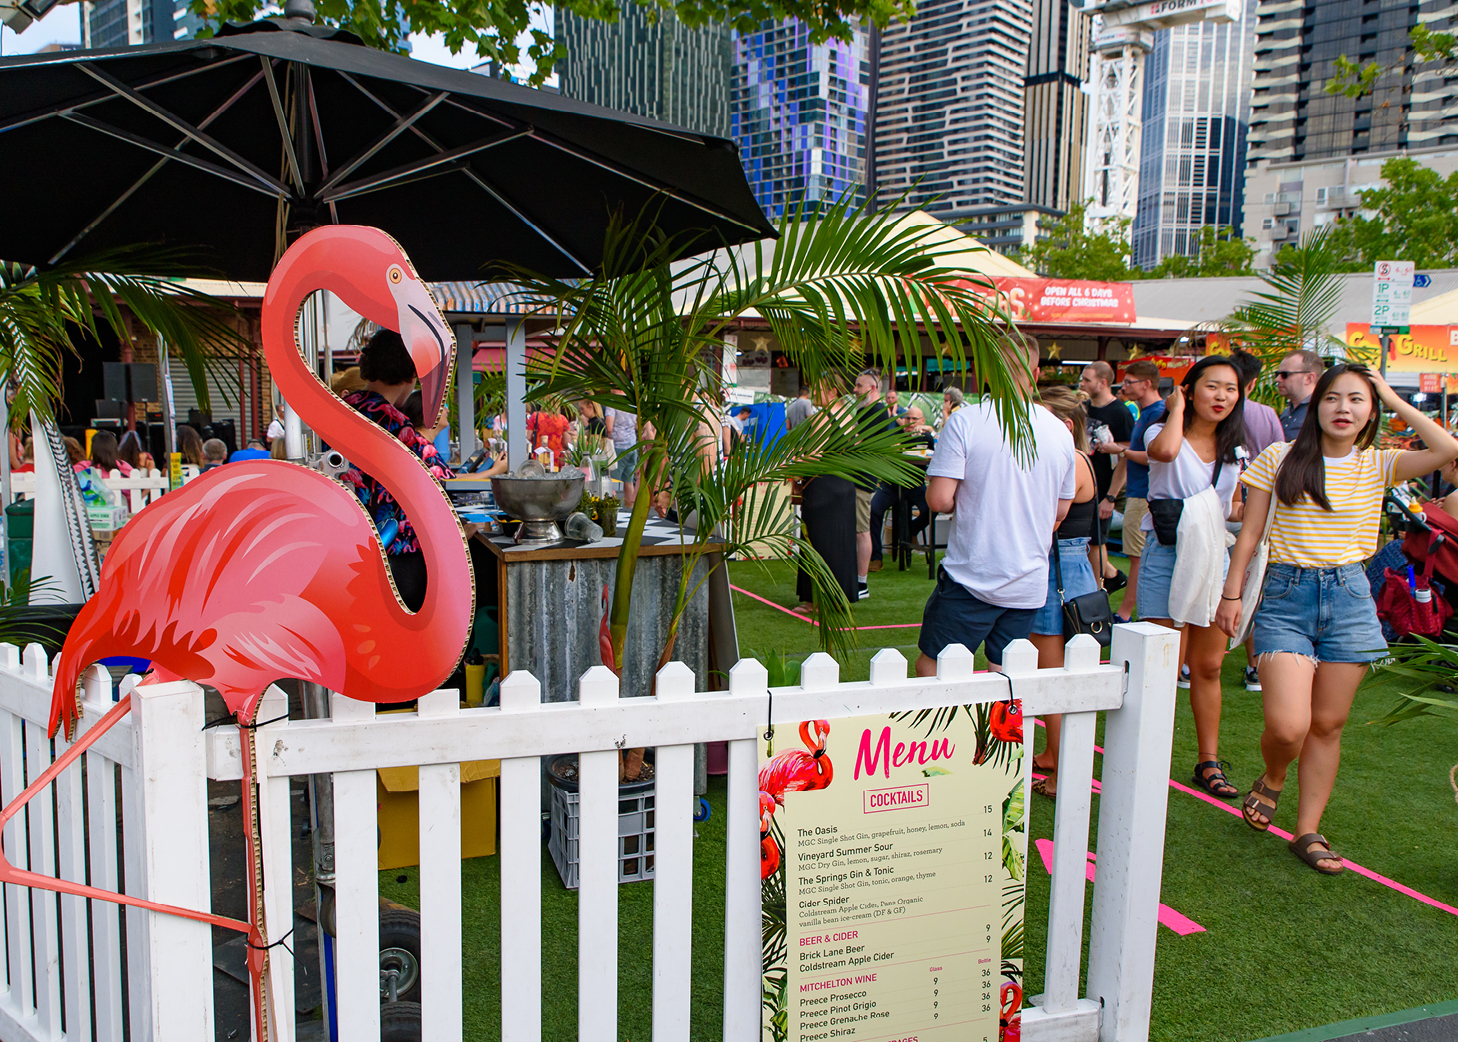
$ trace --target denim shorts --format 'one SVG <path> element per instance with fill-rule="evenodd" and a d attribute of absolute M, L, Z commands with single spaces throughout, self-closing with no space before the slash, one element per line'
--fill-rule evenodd
<path fill-rule="evenodd" d="M 1272 562 L 1267 569 L 1262 600 L 1253 621 L 1254 654 L 1294 653 L 1318 662 L 1365 663 L 1385 658 L 1387 651 L 1367 576 L 1361 563 L 1322 568 L 1307 568 Z"/>
<path fill-rule="evenodd" d="M 1064 599 L 1069 600 L 1097 590 L 1098 586 L 1087 556 L 1089 537 L 1058 539 L 1064 587 Z M 1059 600 L 1056 578 L 1050 551 L 1048 592 L 1045 604 L 1034 616 L 1031 632 L 1042 635 L 1062 635 L 1064 631 L 1062 605 Z"/>
<path fill-rule="evenodd" d="M 624 483 L 630 483 L 634 481 L 638 463 L 638 450 L 632 448 L 626 452 L 618 454 L 611 476 Z"/>
<path fill-rule="evenodd" d="M 937 584 L 925 607 L 918 645 L 921 652 L 934 660 L 949 644 L 959 643 L 974 653 L 983 642 L 988 662 L 1001 666 L 1004 648 L 1014 640 L 1026 638 L 1032 631 L 1032 622 L 1039 609 L 1006 608 L 983 602 L 939 568 Z"/>
<path fill-rule="evenodd" d="M 1176 547 L 1163 544 L 1148 531 L 1148 538 L 1143 548 L 1138 576 L 1137 606 L 1140 620 L 1171 618 L 1169 604 L 1171 583 L 1176 560 Z M 1228 572 L 1229 556 L 1227 548 L 1221 578 Z"/>

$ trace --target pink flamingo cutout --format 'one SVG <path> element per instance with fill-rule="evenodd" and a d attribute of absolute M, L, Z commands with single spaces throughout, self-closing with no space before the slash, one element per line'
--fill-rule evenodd
<path fill-rule="evenodd" d="M 385 484 L 416 527 L 429 578 L 422 609 L 412 615 L 397 596 L 373 523 L 350 489 L 315 471 L 279 460 L 241 462 L 211 471 L 141 511 L 119 535 L 105 559 L 98 592 L 79 613 L 56 663 L 50 733 L 64 725 L 69 738 L 78 715 L 77 682 L 88 664 L 112 655 L 133 655 L 151 660 L 153 683 L 183 678 L 215 686 L 239 721 L 243 740 L 244 822 L 251 864 L 260 863 L 252 794 L 252 721 L 265 688 L 280 677 L 307 680 L 364 701 L 403 702 L 432 691 L 451 675 L 464 650 L 474 612 L 474 585 L 463 531 L 442 489 L 404 445 L 340 401 L 304 363 L 296 339 L 297 314 L 305 298 L 324 288 L 375 324 L 400 331 L 420 376 L 428 405 L 437 410 L 451 371 L 452 341 L 444 319 L 398 243 L 376 228 L 332 225 L 303 234 L 287 251 L 270 278 L 261 311 L 265 354 L 276 383 L 303 419 L 355 464 Z M 251 924 L 157 903 L 16 869 L 0 854 L 0 881 L 162 911 L 247 933 L 256 1037 L 268 1038 L 263 979 L 268 969 L 257 870 L 249 873 Z M 2 825 L 131 708 L 126 697 L 0 814 Z"/>

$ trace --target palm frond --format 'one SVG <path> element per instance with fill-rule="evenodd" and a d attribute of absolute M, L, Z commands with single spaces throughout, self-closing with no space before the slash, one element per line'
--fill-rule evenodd
<path fill-rule="evenodd" d="M 15 391 L 9 407 L 12 422 L 24 421 L 33 410 L 42 420 L 51 420 L 62 391 L 62 372 L 65 355 L 76 355 L 75 331 L 96 338 L 104 325 L 125 343 L 132 337 L 123 310 L 162 339 L 183 360 L 202 408 L 211 409 L 211 386 L 217 386 L 226 401 L 237 380 L 235 367 L 221 363 L 247 347 L 247 341 L 229 320 L 235 311 L 225 302 L 173 280 L 198 268 L 187 254 L 148 247 L 130 247 L 106 251 L 46 270 L 0 260 L 0 363 Z"/>

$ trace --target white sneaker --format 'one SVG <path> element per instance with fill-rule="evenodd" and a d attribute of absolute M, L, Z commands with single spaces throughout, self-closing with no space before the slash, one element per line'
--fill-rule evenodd
<path fill-rule="evenodd" d="M 1177 682 L 1177 687 L 1183 689 L 1189 689 L 1191 685 L 1190 676 L 1190 672 L 1188 666 L 1182 664 Z"/>
<path fill-rule="evenodd" d="M 1260 677 L 1256 667 L 1248 666 L 1244 670 L 1245 687 L 1247 691 L 1256 692 L 1262 691 L 1262 687 Z"/>
<path fill-rule="evenodd" d="M 867 583 L 858 583 L 858 595 L 857 600 L 860 601 L 868 600 L 870 596 L 868 585 Z"/>

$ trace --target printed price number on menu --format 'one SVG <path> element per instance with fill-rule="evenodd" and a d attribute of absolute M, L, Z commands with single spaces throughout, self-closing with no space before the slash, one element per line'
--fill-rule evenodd
<path fill-rule="evenodd" d="M 760 776 L 766 958 L 764 1038 L 769 1042 L 873 1042 L 999 1040 L 1013 1034 L 1021 1001 L 1021 960 L 1002 958 L 1003 933 L 1021 923 L 1024 850 L 1020 716 L 992 738 L 987 705 L 944 710 L 930 728 L 914 714 L 806 722 L 799 728 L 805 749 L 763 750 Z"/>

